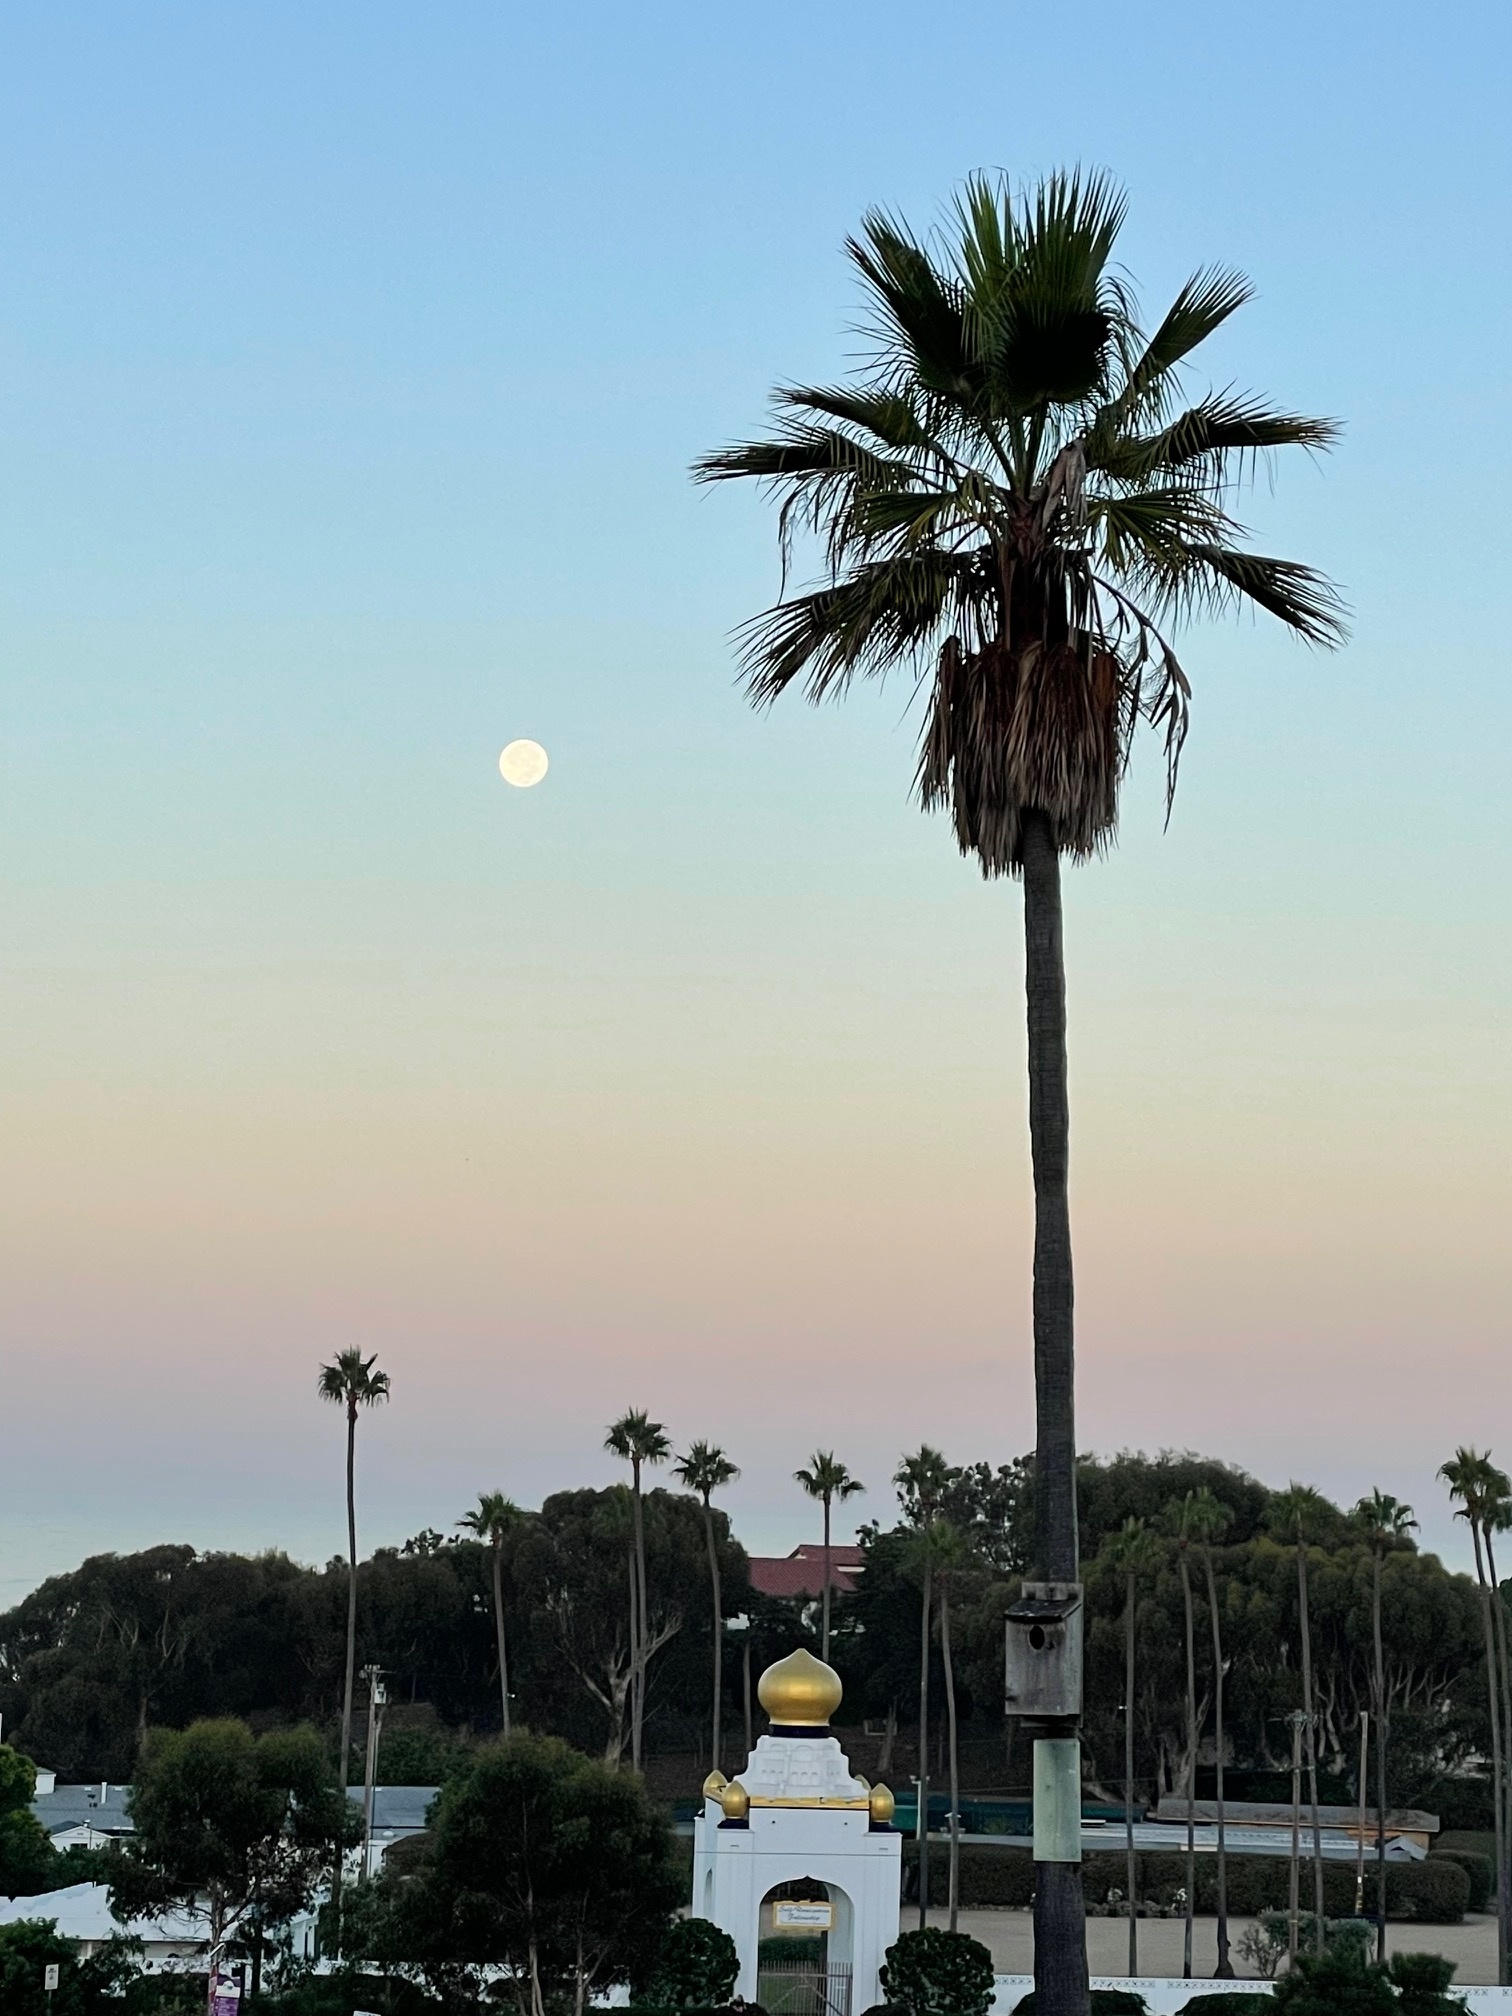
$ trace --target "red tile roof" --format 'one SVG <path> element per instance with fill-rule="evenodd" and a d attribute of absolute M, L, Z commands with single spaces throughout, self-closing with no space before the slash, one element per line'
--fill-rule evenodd
<path fill-rule="evenodd" d="M 819 1597 L 823 1592 L 823 1547 L 818 1544 L 802 1544 L 788 1557 L 751 1557 L 749 1563 L 752 1587 L 763 1595 L 782 1598 Z M 839 1593 L 853 1590 L 863 1562 L 862 1550 L 858 1546 L 836 1544 L 831 1547 L 831 1588 Z"/>

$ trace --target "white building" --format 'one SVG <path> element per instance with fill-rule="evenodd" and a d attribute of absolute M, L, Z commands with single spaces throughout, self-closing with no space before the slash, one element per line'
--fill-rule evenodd
<path fill-rule="evenodd" d="M 741 1964 L 735 1994 L 751 2001 L 776 1999 L 778 1978 L 759 1994 L 761 1976 L 786 1972 L 759 1951 L 763 1941 L 794 1934 L 794 1972 L 823 1973 L 822 1997 L 829 2016 L 853 2016 L 883 1999 L 878 1975 L 887 1949 L 898 1937 L 902 1837 L 892 1824 L 893 1795 L 855 1775 L 828 1725 L 841 1700 L 842 1685 L 835 1671 L 802 1649 L 767 1669 L 758 1685 L 758 1698 L 771 1719 L 771 1732 L 759 1738 L 744 1770 L 728 1781 L 716 1772 L 706 1781 L 704 1810 L 696 1818 L 692 1913 L 718 1923 L 733 1938 Z"/>

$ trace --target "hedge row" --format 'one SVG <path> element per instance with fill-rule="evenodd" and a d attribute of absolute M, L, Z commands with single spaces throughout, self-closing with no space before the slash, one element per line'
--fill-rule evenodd
<path fill-rule="evenodd" d="M 1388 1863 L 1386 1893 L 1388 1918 L 1431 1923 L 1459 1923 L 1472 1898 L 1472 1877 L 1459 1856 L 1436 1855 L 1421 1863 Z M 1034 1864 L 1026 1852 L 961 1844 L 959 1894 L 962 1907 L 1028 1906 L 1034 1890 Z M 1233 1916 L 1253 1916 L 1263 1910 L 1289 1907 L 1289 1860 L 1278 1856 L 1230 1855 L 1227 1859 L 1227 1906 Z M 1184 1853 L 1157 1852 L 1137 1855 L 1139 1900 L 1169 1908 L 1186 1882 L 1186 1859 Z M 1093 1853 L 1083 1863 L 1085 1892 L 1089 1903 L 1105 1904 L 1111 1891 L 1125 1891 L 1127 1865 L 1122 1854 Z M 1327 1916 L 1350 1916 L 1356 1903 L 1354 1863 L 1324 1862 L 1324 1897 Z M 1215 1856 L 1203 1853 L 1195 1858 L 1197 1911 L 1210 1914 L 1216 1909 L 1217 1865 Z M 948 1889 L 948 1852 L 943 1844 L 932 1844 L 929 1861 L 931 1903 L 944 1904 Z M 917 1843 L 905 1843 L 905 1889 L 917 1896 Z M 1303 1858 L 1299 1883 L 1303 1908 L 1311 1908 L 1313 1883 L 1311 1859 Z M 1366 1863 L 1364 1907 L 1367 1916 L 1375 1911 L 1375 1869 Z"/>

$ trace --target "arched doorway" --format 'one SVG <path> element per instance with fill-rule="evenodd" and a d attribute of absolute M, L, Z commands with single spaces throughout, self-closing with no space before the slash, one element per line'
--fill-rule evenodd
<path fill-rule="evenodd" d="M 851 2016 L 851 1999 L 854 1914 L 851 1899 L 838 1885 L 807 1876 L 774 1886 L 762 1899 L 759 1916 L 757 2001 L 769 2016 Z"/>

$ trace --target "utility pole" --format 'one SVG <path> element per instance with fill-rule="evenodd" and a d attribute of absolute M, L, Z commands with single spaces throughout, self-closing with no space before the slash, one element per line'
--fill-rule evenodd
<path fill-rule="evenodd" d="M 1363 1917 L 1364 1888 L 1363 1881 L 1364 1868 L 1369 1727 L 1369 1712 L 1363 1708 L 1360 1712 L 1360 1754 L 1358 1790 L 1357 1859 L 1355 1904 L 1355 1917 Z"/>
<path fill-rule="evenodd" d="M 363 1676 L 368 1684 L 368 1709 L 364 1779 L 363 1834 L 361 1880 L 366 1882 L 370 1875 L 375 1780 L 381 1710 L 386 1701 L 381 1668 L 375 1665 L 363 1667 Z"/>
<path fill-rule="evenodd" d="M 1292 1731 L 1292 1814 L 1289 1895 L 1288 1950 L 1290 1960 L 1295 1962 L 1299 1940 L 1299 1868 L 1302 1747 L 1302 1729 L 1308 1718 L 1301 1710 L 1291 1712 L 1287 1719 Z"/>

